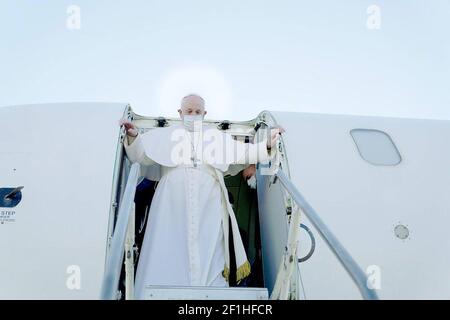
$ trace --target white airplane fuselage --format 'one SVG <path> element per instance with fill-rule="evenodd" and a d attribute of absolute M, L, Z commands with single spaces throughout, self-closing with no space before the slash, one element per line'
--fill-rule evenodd
<path fill-rule="evenodd" d="M 450 239 L 446 234 L 450 221 L 450 148 L 450 121 L 264 111 L 254 120 L 230 123 L 229 133 L 248 135 L 259 120 L 271 126 L 279 125 L 286 129 L 282 139 L 282 169 L 367 275 L 368 286 L 383 299 L 450 299 Z M 118 120 L 131 114 L 138 127 L 156 126 L 158 118 L 136 115 L 128 105 L 117 103 L 62 103 L 6 107 L 0 108 L 0 126 L 5 133 L 0 140 L 0 215 L 0 299 L 99 299 L 110 242 L 127 170 Z M 310 258 L 295 268 L 291 299 L 360 299 L 361 295 L 346 271 L 305 214 L 300 221 L 312 230 L 316 243 L 315 250 Z M 258 195 L 264 289 L 270 294 L 273 289 L 288 236 L 288 228 L 286 196 L 280 183 L 269 177 Z M 310 251 L 310 236 L 302 229 L 298 256 L 303 257 Z M 13 198 L 4 199 L 6 195 L 18 187 L 23 187 Z M 242 294 L 248 299 L 252 293 Z M 178 119 L 167 119 L 170 124 Z"/>

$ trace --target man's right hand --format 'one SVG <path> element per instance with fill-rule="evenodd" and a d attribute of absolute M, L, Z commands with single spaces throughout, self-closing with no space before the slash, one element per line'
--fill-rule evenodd
<path fill-rule="evenodd" d="M 271 130 L 271 135 L 270 142 L 268 139 L 267 143 L 267 147 L 270 148 L 274 147 L 275 146 L 278 139 L 280 138 L 281 134 L 285 132 L 284 128 L 280 127 L 272 129 Z"/>
<path fill-rule="evenodd" d="M 137 127 L 131 122 L 125 119 L 121 119 L 119 122 L 119 126 L 121 127 L 124 126 L 126 131 L 126 134 L 131 137 L 136 137 L 138 133 Z"/>

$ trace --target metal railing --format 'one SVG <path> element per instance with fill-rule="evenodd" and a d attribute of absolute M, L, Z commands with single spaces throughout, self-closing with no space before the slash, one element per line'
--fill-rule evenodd
<path fill-rule="evenodd" d="M 364 299 L 371 300 L 377 300 L 378 298 L 377 293 L 373 290 L 368 288 L 366 275 L 356 262 L 339 241 L 329 229 L 316 212 L 301 194 L 295 186 L 280 168 L 276 174 L 276 175 L 276 176 L 287 191 L 318 231 L 326 243 L 341 263 L 355 283 Z"/>
<path fill-rule="evenodd" d="M 108 300 L 113 300 L 117 299 L 118 288 L 124 255 L 125 247 L 125 241 L 131 213 L 133 206 L 137 183 L 140 176 L 140 163 L 133 163 L 129 173 L 125 189 L 120 205 L 116 223 L 106 263 L 101 292 L 101 299 Z M 374 290 L 368 288 L 366 275 L 356 262 L 321 219 L 317 213 L 301 194 L 295 186 L 280 168 L 276 174 L 276 176 L 287 191 L 318 231 L 329 247 L 341 263 L 355 283 L 364 299 L 377 300 L 378 296 Z"/>
<path fill-rule="evenodd" d="M 101 293 L 101 299 L 108 300 L 116 300 L 117 298 L 118 288 L 124 256 L 126 235 L 131 213 L 133 206 L 137 183 L 140 176 L 140 163 L 133 163 L 130 170 L 125 188 L 120 205 L 109 252 L 106 262 L 104 277 L 103 279 Z"/>

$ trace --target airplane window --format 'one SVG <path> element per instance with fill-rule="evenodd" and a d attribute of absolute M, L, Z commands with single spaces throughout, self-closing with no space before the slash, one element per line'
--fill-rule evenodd
<path fill-rule="evenodd" d="M 399 164 L 402 160 L 401 156 L 396 146 L 390 136 L 383 131 L 371 129 L 352 129 L 350 133 L 362 158 L 373 165 L 394 166 Z"/>

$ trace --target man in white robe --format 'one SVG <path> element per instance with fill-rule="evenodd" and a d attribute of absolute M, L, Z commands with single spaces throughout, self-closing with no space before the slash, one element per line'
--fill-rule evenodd
<path fill-rule="evenodd" d="M 196 95 L 190 95 L 183 98 L 179 112 L 184 124 L 150 130 L 140 135 L 135 125 L 123 119 L 119 124 L 125 126 L 127 137 L 123 142 L 129 160 L 142 164 L 142 175 L 146 175 L 148 166 L 158 166 L 160 175 L 155 179 L 155 175 L 148 177 L 159 181 L 151 206 L 135 280 L 135 299 L 143 299 L 145 286 L 154 285 L 185 286 L 211 286 L 228 287 L 230 264 L 228 238 L 228 228 L 231 220 L 233 240 L 236 258 L 237 282 L 249 275 L 250 268 L 234 214 L 230 204 L 223 178 L 224 173 L 228 172 L 230 165 L 244 165 L 267 161 L 274 156 L 275 150 L 274 146 L 283 129 L 272 129 L 270 138 L 257 144 L 247 144 L 234 140 L 230 135 L 215 128 L 204 126 L 201 121 L 206 113 L 203 99 Z"/>

